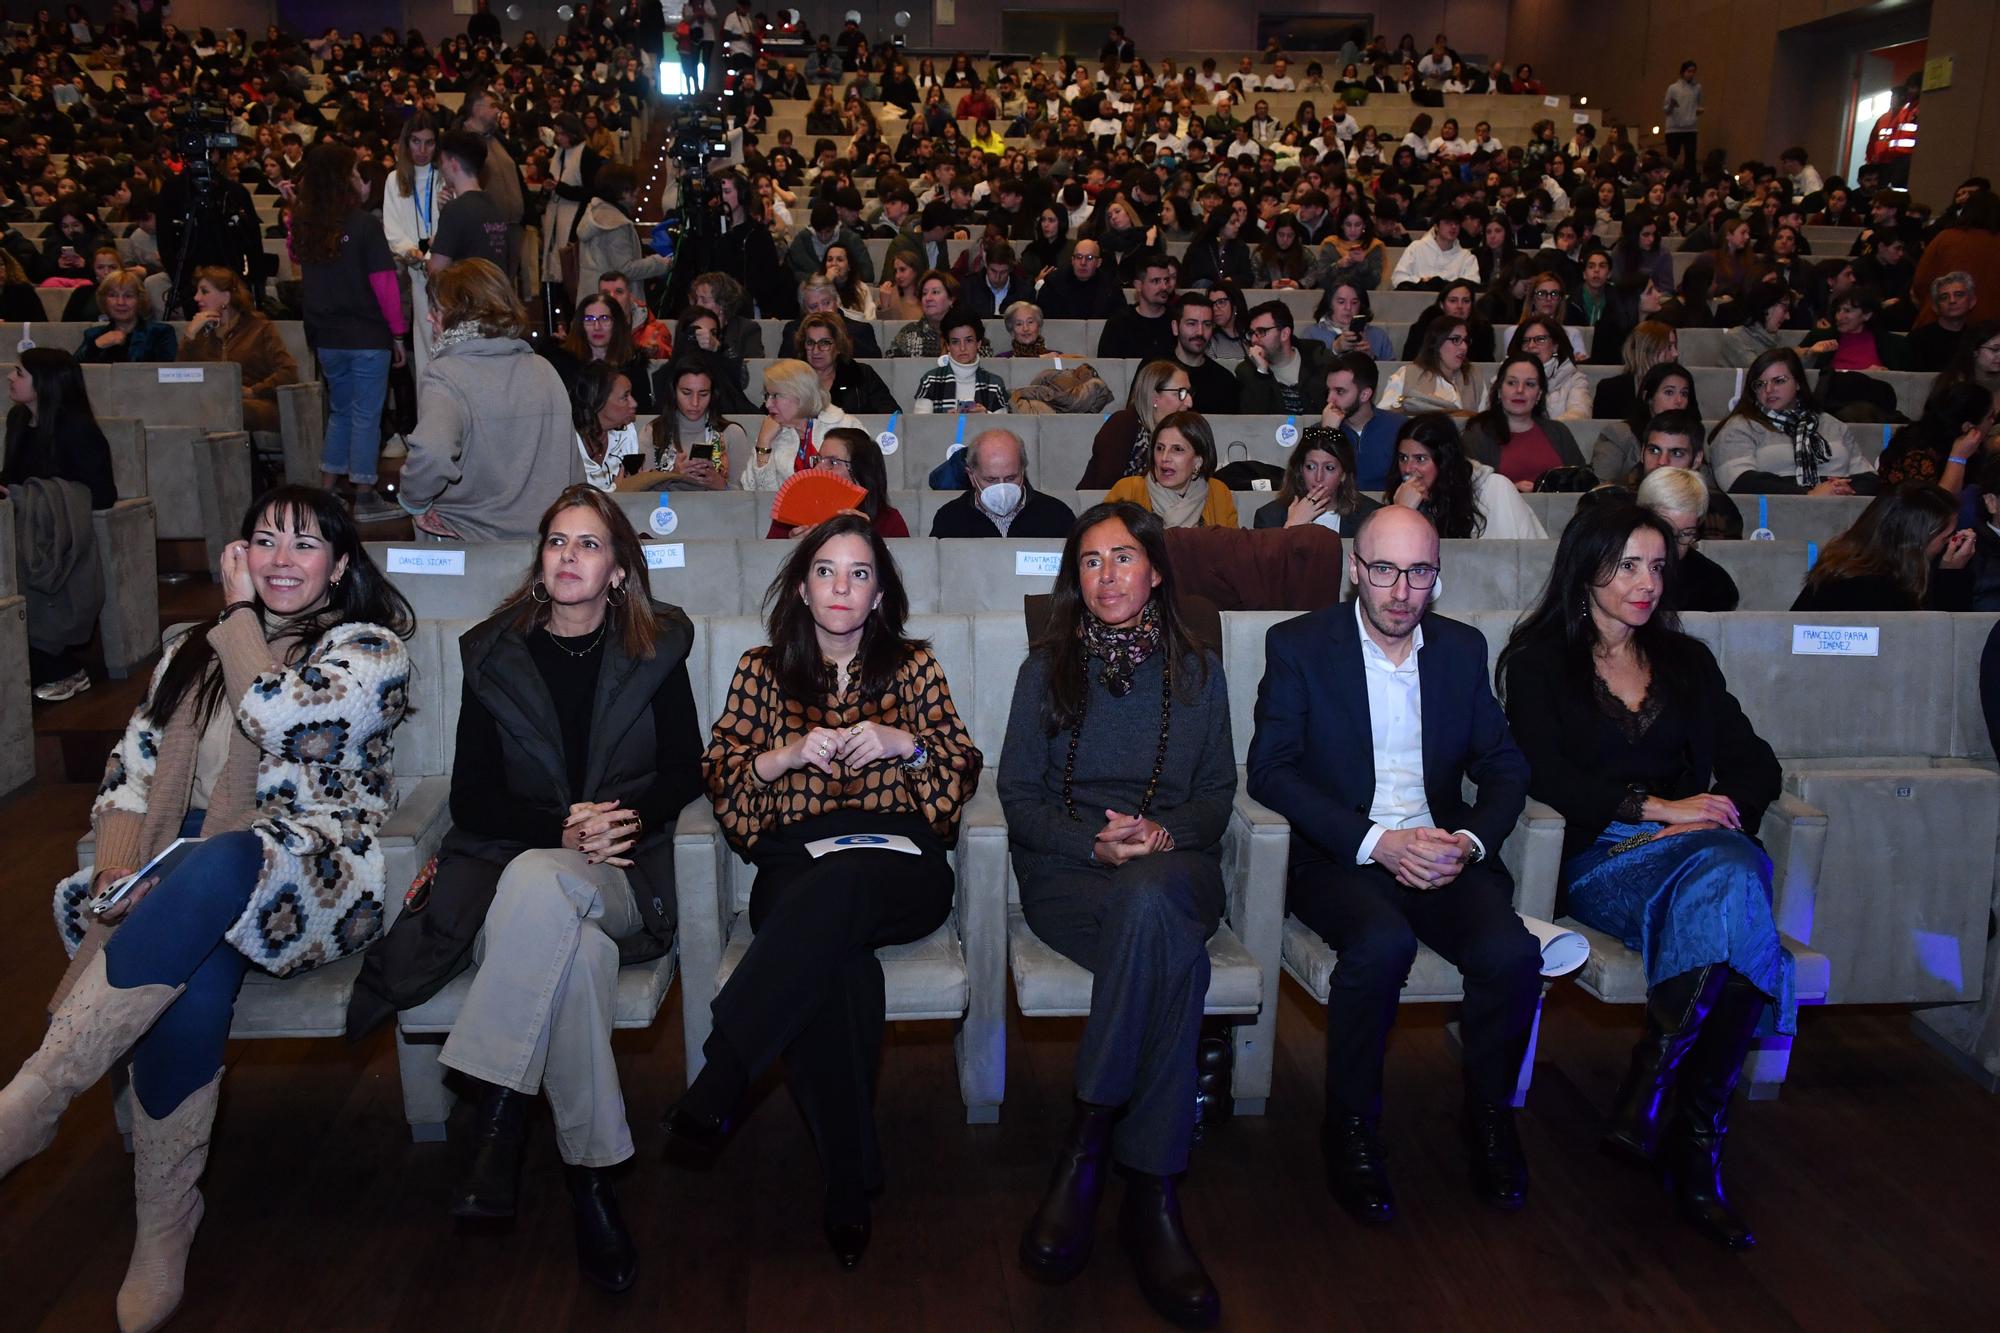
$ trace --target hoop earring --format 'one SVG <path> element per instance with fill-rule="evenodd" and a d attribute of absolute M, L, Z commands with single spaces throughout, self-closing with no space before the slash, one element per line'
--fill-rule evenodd
<path fill-rule="evenodd" d="M 624 605 L 629 595 L 623 582 L 609 586 L 606 592 L 606 599 L 608 604 L 613 607 L 620 607 Z"/>
<path fill-rule="evenodd" d="M 542 580 L 538 579 L 531 585 L 530 594 L 531 599 L 539 604 L 548 604 L 552 599 Z"/>

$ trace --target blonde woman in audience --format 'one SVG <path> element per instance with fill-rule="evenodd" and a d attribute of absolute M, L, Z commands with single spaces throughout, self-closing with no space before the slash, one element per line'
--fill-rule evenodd
<path fill-rule="evenodd" d="M 122 268 L 105 277 L 97 287 L 97 306 L 104 320 L 86 331 L 79 343 L 76 358 L 81 364 L 104 364 L 170 362 L 176 360 L 179 342 L 171 325 L 152 319 L 151 301 L 140 273 Z"/>
<path fill-rule="evenodd" d="M 1433 320 L 1415 357 L 1392 374 L 1376 404 L 1380 409 L 1406 413 L 1443 412 L 1467 417 L 1477 410 L 1487 390 L 1482 372 L 1469 359 L 1470 325 L 1463 320 L 1441 317 Z"/>
<path fill-rule="evenodd" d="M 1672 326 L 1656 320 L 1645 320 L 1636 325 L 1622 347 L 1623 373 L 1598 380 L 1592 390 L 1590 417 L 1597 420 L 1623 420 L 1634 416 L 1641 398 L 1640 387 L 1648 372 L 1657 364 L 1679 362 L 1678 331 Z"/>
<path fill-rule="evenodd" d="M 740 479 L 742 489 L 754 491 L 776 490 L 793 473 L 810 469 L 816 456 L 815 439 L 823 431 L 837 427 L 860 427 L 860 421 L 829 402 L 812 367 L 796 359 L 779 359 L 765 368 L 763 396 L 766 414 L 753 451 Z"/>
<path fill-rule="evenodd" d="M 1125 477 L 1110 488 L 1104 503 L 1130 502 L 1158 516 L 1166 528 L 1238 527 L 1237 512 L 1233 492 L 1213 476 L 1218 463 L 1212 428 L 1202 414 L 1186 409 L 1162 417 L 1153 435 L 1150 460 L 1145 474 Z"/>
<path fill-rule="evenodd" d="M 179 362 L 234 362 L 242 368 L 242 393 L 245 428 L 254 431 L 279 430 L 276 391 L 279 386 L 300 383 L 299 369 L 274 323 L 255 309 L 251 293 L 241 277 L 229 268 L 205 267 L 196 269 L 195 312 L 179 347 Z"/>

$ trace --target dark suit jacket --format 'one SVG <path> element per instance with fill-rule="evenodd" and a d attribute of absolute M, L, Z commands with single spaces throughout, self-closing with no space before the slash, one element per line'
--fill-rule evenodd
<path fill-rule="evenodd" d="M 1291 821 L 1291 866 L 1331 861 L 1349 867 L 1370 827 L 1375 778 L 1372 735 L 1359 626 L 1353 603 L 1345 602 L 1277 625 L 1267 633 L 1264 671 L 1255 707 L 1255 730 L 1248 754 L 1248 793 Z M 1484 844 L 1488 867 L 1504 876 L 1498 855 L 1525 805 L 1530 771 L 1489 685 L 1485 636 L 1468 625 L 1431 613 L 1421 621 L 1425 643 L 1418 655 L 1426 797 L 1432 818 L 1440 829 L 1467 829 Z M 1468 807 L 1461 790 L 1467 776 L 1477 785 L 1477 800 Z"/>
<path fill-rule="evenodd" d="M 1008 290 L 996 299 L 985 278 L 985 270 L 982 264 L 961 286 L 961 302 L 970 313 L 981 318 L 994 318 L 1003 315 L 1007 308 L 1017 301 L 1034 302 L 1035 290 L 1032 277 L 1017 270 L 1013 272 Z"/>

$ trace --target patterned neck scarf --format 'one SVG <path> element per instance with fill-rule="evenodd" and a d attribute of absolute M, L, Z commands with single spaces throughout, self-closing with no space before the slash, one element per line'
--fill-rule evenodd
<path fill-rule="evenodd" d="M 1100 660 L 1104 663 L 1097 679 L 1117 698 L 1123 698 L 1132 691 L 1136 671 L 1160 646 L 1163 636 L 1159 607 L 1156 599 L 1148 603 L 1136 625 L 1124 628 L 1110 627 L 1086 610 L 1080 630 L 1088 657 Z"/>
<path fill-rule="evenodd" d="M 1832 456 L 1830 445 L 1818 428 L 1819 413 L 1807 409 L 1793 408 L 1785 411 L 1766 414 L 1776 427 L 1790 437 L 1793 447 L 1795 481 L 1808 490 L 1819 482 L 1819 465 L 1830 461 Z"/>
<path fill-rule="evenodd" d="M 1144 475 L 1148 472 L 1152 453 L 1153 431 L 1142 423 L 1138 428 L 1125 469 L 1124 476 Z"/>

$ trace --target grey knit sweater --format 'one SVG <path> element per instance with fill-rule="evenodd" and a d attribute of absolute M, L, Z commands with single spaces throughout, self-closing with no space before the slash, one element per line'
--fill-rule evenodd
<path fill-rule="evenodd" d="M 1119 700 L 1095 679 L 1102 664 L 1090 663 L 1091 682 L 1077 752 L 1073 792 L 1078 819 L 1070 819 L 1061 796 L 1070 732 L 1045 735 L 1039 714 L 1047 689 L 1047 657 L 1031 653 L 1018 673 L 997 789 L 1008 823 L 1016 876 L 1026 884 L 1046 874 L 1087 866 L 1106 809 L 1135 814 L 1150 778 L 1159 747 L 1163 653 L 1157 653 L 1136 671 L 1133 691 Z M 1220 659 L 1210 655 L 1205 681 L 1191 694 L 1193 659 L 1176 669 L 1166 759 L 1149 816 L 1172 834 L 1178 850 L 1218 857 L 1237 782 L 1227 690 Z"/>

